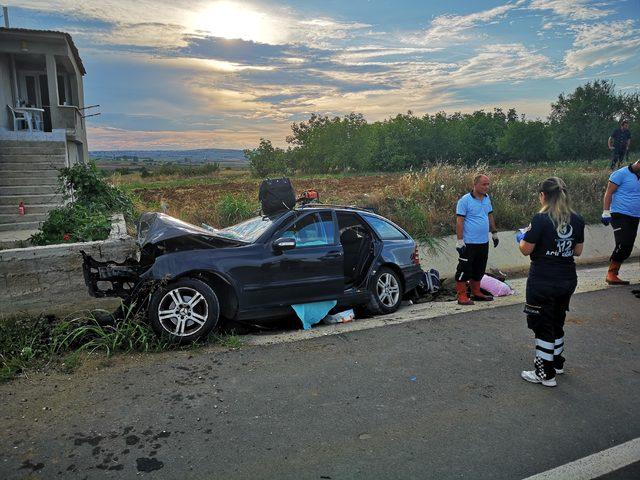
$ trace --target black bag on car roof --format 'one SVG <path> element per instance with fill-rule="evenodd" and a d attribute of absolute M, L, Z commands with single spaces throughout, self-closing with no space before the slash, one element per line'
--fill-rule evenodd
<path fill-rule="evenodd" d="M 295 193 L 291 182 L 289 178 L 284 177 L 276 179 L 265 179 L 261 184 L 259 190 L 259 200 L 261 204 L 263 215 L 270 216 L 286 210 L 290 210 L 294 208 L 296 201 Z"/>

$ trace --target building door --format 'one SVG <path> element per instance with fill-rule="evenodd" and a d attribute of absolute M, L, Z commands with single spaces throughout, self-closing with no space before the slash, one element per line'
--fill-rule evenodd
<path fill-rule="evenodd" d="M 41 102 L 42 107 L 45 111 L 43 115 L 44 131 L 48 132 L 52 131 L 51 115 L 50 110 L 50 103 L 48 85 L 48 79 L 46 74 L 40 74 L 39 77 L 39 83 Z"/>

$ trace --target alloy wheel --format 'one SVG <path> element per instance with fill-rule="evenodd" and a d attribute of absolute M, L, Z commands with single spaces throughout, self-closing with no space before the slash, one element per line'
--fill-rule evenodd
<path fill-rule="evenodd" d="M 388 308 L 391 308 L 395 306 L 399 299 L 400 289 L 398 281 L 394 275 L 384 272 L 379 278 L 376 287 L 376 291 L 379 301 Z"/>
<path fill-rule="evenodd" d="M 189 336 L 198 332 L 204 325 L 208 317 L 209 311 L 209 306 L 204 296 L 193 288 L 183 287 L 178 287 L 167 292 L 162 298 L 158 305 L 158 320 L 163 329 L 172 335 L 177 336 Z"/>

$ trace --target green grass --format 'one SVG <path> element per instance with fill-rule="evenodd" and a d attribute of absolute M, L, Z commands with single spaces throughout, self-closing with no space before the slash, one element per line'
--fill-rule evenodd
<path fill-rule="evenodd" d="M 241 337 L 237 335 L 233 334 L 225 334 L 221 335 L 216 333 L 209 334 L 209 340 L 225 348 L 234 349 L 238 349 L 242 347 L 244 343 Z"/>
<path fill-rule="evenodd" d="M 255 216 L 257 211 L 259 210 L 259 206 L 257 202 L 252 202 L 248 197 L 241 195 L 237 195 L 225 194 L 216 204 L 215 209 L 218 219 L 217 226 L 224 227 L 231 226 Z"/>
<path fill-rule="evenodd" d="M 122 179 L 118 182 L 118 186 L 124 191 L 128 193 L 137 190 L 170 188 L 177 187 L 186 187 L 202 185 L 219 185 L 227 182 L 226 178 L 214 177 L 194 177 L 188 178 L 177 177 L 159 180 L 137 179 L 129 182 L 128 179 Z"/>
<path fill-rule="evenodd" d="M 190 345 L 178 345 L 156 334 L 142 317 L 134 313 L 132 308 L 119 322 L 108 324 L 101 323 L 92 312 L 84 312 L 61 319 L 49 316 L 0 319 L 0 383 L 9 381 L 19 375 L 31 372 L 52 369 L 71 374 L 81 365 L 84 357 L 97 354 L 102 355 L 105 361 L 115 354 L 136 352 L 153 353 L 171 350 L 197 349 L 205 345 L 217 344 L 225 348 L 240 348 L 243 344 L 239 336 L 211 334 L 206 340 Z"/>

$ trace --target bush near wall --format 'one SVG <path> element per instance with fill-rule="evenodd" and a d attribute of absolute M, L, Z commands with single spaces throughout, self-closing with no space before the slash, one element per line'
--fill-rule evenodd
<path fill-rule="evenodd" d="M 30 240 L 33 245 L 47 245 L 68 242 L 82 242 L 107 239 L 110 231 L 112 213 L 123 213 L 128 221 L 132 221 L 134 216 L 134 210 L 131 198 L 117 187 L 106 182 L 96 167 L 95 163 L 77 164 L 72 167 L 61 169 L 58 178 L 61 191 L 70 202 L 63 206 L 50 211 L 39 232 L 33 235 Z"/>

